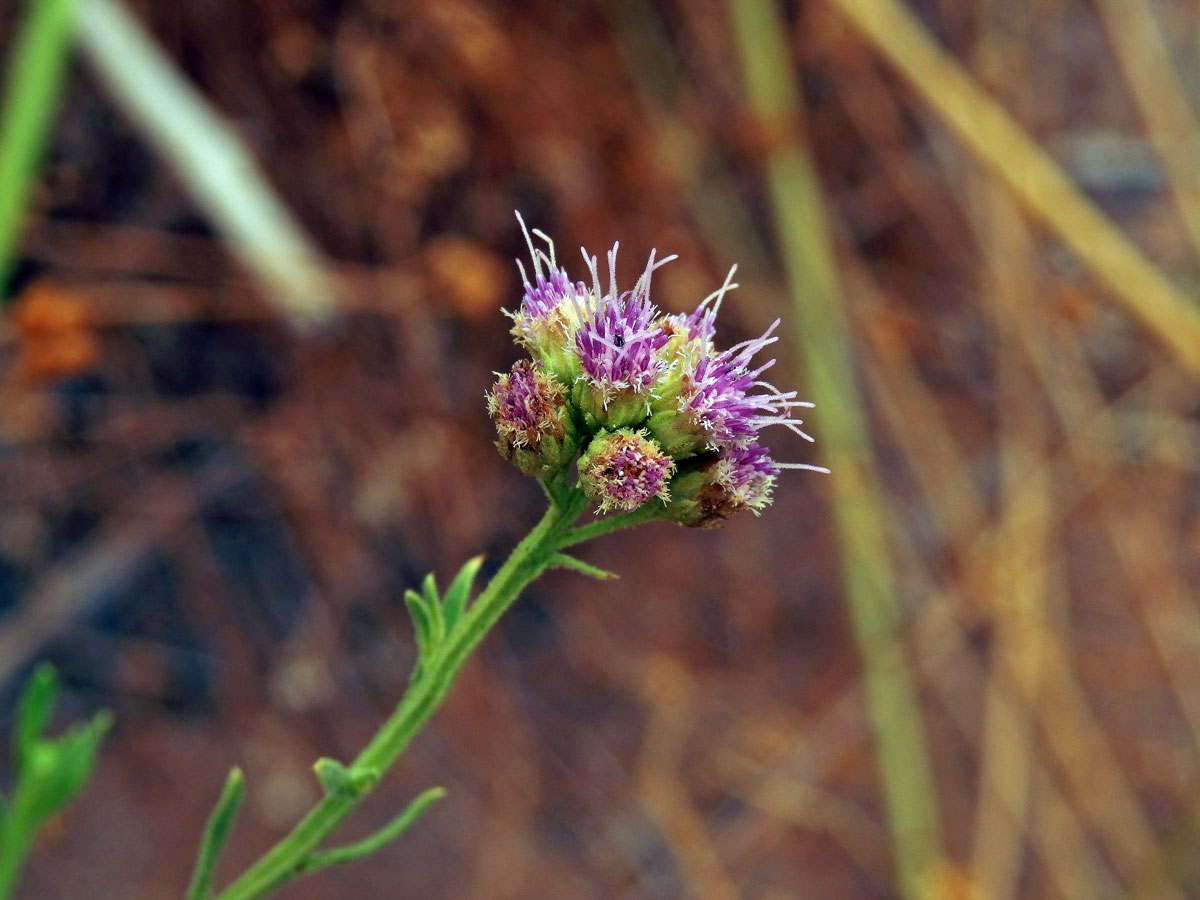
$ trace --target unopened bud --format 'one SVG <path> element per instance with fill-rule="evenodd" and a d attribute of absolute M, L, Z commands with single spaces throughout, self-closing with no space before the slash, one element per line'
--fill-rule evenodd
<path fill-rule="evenodd" d="M 587 496 L 599 505 L 599 511 L 621 510 L 633 511 L 655 497 L 664 502 L 669 500 L 668 483 L 674 471 L 674 462 L 643 432 L 620 429 L 612 432 L 602 431 L 589 444 L 579 460 L 580 485 Z"/>
<path fill-rule="evenodd" d="M 771 502 L 771 492 L 779 467 L 770 457 L 766 449 L 755 443 L 746 447 L 729 449 L 720 453 L 703 454 L 690 463 L 672 482 L 673 497 L 664 517 L 691 527 L 715 527 L 731 516 L 744 510 L 750 510 L 756 515 Z"/>
<path fill-rule="evenodd" d="M 487 396 L 488 411 L 496 425 L 499 438 L 496 445 L 502 455 L 526 474 L 545 477 L 568 465 L 577 450 L 575 430 L 566 400 L 568 391 L 539 364 L 523 360 L 516 363 L 508 374 L 501 375 Z"/>

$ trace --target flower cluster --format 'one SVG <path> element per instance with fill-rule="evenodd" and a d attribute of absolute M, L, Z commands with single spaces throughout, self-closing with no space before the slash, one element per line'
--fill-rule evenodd
<path fill-rule="evenodd" d="M 584 252 L 591 282 L 572 281 L 556 259 L 553 241 L 540 231 L 529 232 L 518 215 L 532 258 L 532 274 L 519 263 L 525 292 L 518 310 L 507 314 L 515 321 L 511 332 L 532 358 L 518 362 L 488 393 L 488 410 L 498 429 L 500 452 L 525 472 L 548 480 L 565 474 L 578 451 L 578 485 L 602 512 L 635 510 L 651 501 L 661 506 L 663 516 L 691 526 L 711 526 L 742 510 L 758 512 L 770 503 L 773 483 L 783 468 L 826 470 L 806 464 L 775 462 L 758 440 L 765 426 L 780 425 L 811 441 L 792 412 L 810 405 L 760 379 L 775 360 L 756 365 L 754 358 L 773 341 L 778 320 L 761 336 L 720 351 L 714 346 L 715 320 L 735 271 L 690 314 L 662 315 L 650 300 L 654 272 L 674 256 L 657 260 L 653 252 L 632 290 L 619 291 L 616 279 L 617 244 L 608 254 L 607 285 L 602 284 L 597 258 Z"/>

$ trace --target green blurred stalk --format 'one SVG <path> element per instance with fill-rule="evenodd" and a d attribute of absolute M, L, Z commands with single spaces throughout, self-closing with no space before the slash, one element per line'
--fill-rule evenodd
<path fill-rule="evenodd" d="M 186 79 L 135 17 L 118 0 L 80 0 L 77 18 L 79 47 L 115 102 L 174 170 L 193 198 L 222 233 L 234 253 L 259 282 L 268 297 L 299 322 L 321 321 L 336 311 L 336 280 L 325 266 L 317 249 L 267 182 L 256 163 L 233 128 Z"/>
<path fill-rule="evenodd" d="M 17 240 L 34 182 L 35 173 L 46 144 L 68 62 L 75 0 L 31 0 L 16 30 L 16 36 L 9 63 L 0 115 L 0 299 L 15 260 Z"/>
<path fill-rule="evenodd" d="M 840 548 L 845 591 L 862 666 L 863 681 L 900 893 L 908 900 L 927 897 L 937 880 L 942 851 L 940 822 L 918 694 L 901 639 L 902 617 L 888 539 L 885 503 L 875 476 L 875 465 L 855 369 L 849 329 L 837 275 L 827 219 L 815 168 L 803 138 L 804 108 L 786 38 L 787 27 L 772 0 L 728 0 L 750 107 L 767 140 L 766 169 L 774 222 L 795 307 L 794 317 L 810 395 L 820 411 L 817 429 L 824 464 L 831 468 L 832 511 Z"/>

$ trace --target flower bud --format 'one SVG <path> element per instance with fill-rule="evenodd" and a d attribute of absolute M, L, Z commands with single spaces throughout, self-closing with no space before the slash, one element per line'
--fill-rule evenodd
<path fill-rule="evenodd" d="M 580 323 L 583 310 L 587 303 L 588 290 L 582 282 L 572 282 L 565 271 L 557 264 L 553 241 L 537 230 L 532 233 L 545 242 L 545 249 L 535 246 L 531 235 L 518 213 L 518 217 L 529 248 L 533 274 L 527 274 L 525 267 L 518 261 L 524 289 L 521 306 L 515 313 L 506 313 L 515 321 L 511 332 L 519 343 L 539 362 L 562 383 L 571 384 L 579 374 L 579 363 L 574 353 L 575 335 Z"/>
<path fill-rule="evenodd" d="M 770 457 L 766 449 L 755 443 L 745 447 L 729 449 L 720 453 L 708 453 L 696 458 L 672 482 L 673 497 L 668 507 L 665 517 L 684 525 L 703 528 L 719 526 L 726 518 L 744 510 L 750 510 L 756 515 L 771 502 L 771 492 L 779 467 Z"/>
<path fill-rule="evenodd" d="M 705 431 L 691 418 L 666 404 L 656 405 L 652 407 L 652 413 L 646 423 L 646 428 L 655 441 L 672 457 L 679 459 L 691 456 L 703 450 L 707 442 Z"/>
<path fill-rule="evenodd" d="M 538 274 L 535 284 L 526 286 L 526 293 L 520 311 L 513 316 L 515 323 L 511 332 L 531 355 L 558 378 L 569 383 L 578 375 L 579 365 L 574 353 L 575 334 L 579 325 L 579 301 L 572 292 L 586 293 L 581 283 L 573 285 L 566 281 L 561 272 L 552 270 L 550 282 Z"/>
<path fill-rule="evenodd" d="M 568 391 L 539 364 L 522 359 L 514 365 L 510 373 L 501 376 L 487 395 L 488 411 L 496 425 L 499 438 L 496 445 L 502 456 L 517 466 L 524 474 L 546 477 L 568 465 L 577 450 L 575 429 L 566 400 Z"/>
<path fill-rule="evenodd" d="M 665 502 L 669 500 L 668 483 L 674 471 L 674 462 L 642 431 L 620 429 L 616 431 L 602 431 L 591 441 L 579 460 L 580 485 L 585 494 L 598 504 L 601 512 L 613 510 L 633 511 L 655 497 Z"/>
<path fill-rule="evenodd" d="M 571 392 L 571 401 L 582 414 L 584 423 L 589 430 L 606 429 L 614 430 L 640 425 L 647 417 L 649 404 L 645 395 L 626 390 L 605 392 L 583 377 L 574 382 Z"/>
<path fill-rule="evenodd" d="M 694 392 L 694 377 L 699 361 L 712 356 L 710 346 L 704 339 L 693 335 L 684 315 L 663 319 L 662 328 L 670 337 L 661 354 L 665 368 L 656 386 L 650 405 L 650 413 L 645 426 L 652 438 L 673 458 L 680 459 L 691 456 L 707 448 L 709 444 L 709 437 L 704 423 L 692 414 L 686 399 Z"/>
<path fill-rule="evenodd" d="M 585 299 L 575 337 L 575 352 L 579 365 L 579 373 L 572 390 L 572 400 L 583 414 L 586 426 L 615 430 L 640 425 L 649 413 L 649 404 L 657 382 L 666 367 L 659 354 L 670 338 L 661 326 L 657 310 L 650 300 L 650 285 L 654 271 L 668 260 L 656 260 L 653 251 L 643 272 L 632 291 L 620 292 L 615 282 L 616 246 L 608 254 L 610 275 L 608 291 L 601 289 L 596 257 L 587 258 L 594 286 Z"/>

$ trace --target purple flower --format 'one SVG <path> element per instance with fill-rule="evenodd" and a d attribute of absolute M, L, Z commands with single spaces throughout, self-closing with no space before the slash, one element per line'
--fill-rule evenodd
<path fill-rule="evenodd" d="M 781 469 L 771 458 L 767 449 L 757 444 L 752 443 L 743 447 L 736 447 L 720 455 L 713 465 L 713 482 L 727 494 L 727 502 L 735 512 L 744 509 L 751 509 L 756 515 L 771 502 L 771 493 L 775 479 Z"/>
<path fill-rule="evenodd" d="M 674 462 L 643 432 L 620 429 L 614 432 L 601 431 L 590 443 L 579 460 L 580 485 L 589 498 L 598 503 L 598 513 L 613 510 L 632 511 L 656 497 L 665 502 L 669 500 L 668 483 L 674 471 Z"/>
<path fill-rule="evenodd" d="M 715 321 L 725 294 L 729 291 L 737 288 L 738 284 L 731 282 L 737 268 L 735 264 L 730 270 L 721 288 L 711 294 L 702 301 L 692 313 L 678 314 L 665 317 L 670 329 L 684 346 L 690 346 L 707 351 L 711 350 L 716 329 Z"/>
<path fill-rule="evenodd" d="M 751 444 L 697 457 L 672 483 L 674 497 L 666 512 L 667 517 L 686 526 L 707 528 L 721 525 L 724 520 L 747 509 L 757 515 L 770 503 L 776 477 L 784 468 L 799 468 L 827 472 L 827 469 L 801 464 L 776 463 L 764 446 Z"/>
<path fill-rule="evenodd" d="M 754 358 L 774 341 L 778 320 L 762 335 L 720 352 L 715 347 L 716 318 L 727 292 L 737 287 L 732 267 L 720 288 L 703 299 L 691 313 L 663 315 L 650 300 L 653 273 L 674 256 L 659 260 L 653 251 L 632 290 L 619 291 L 616 278 L 617 244 L 608 253 L 607 288 L 602 287 L 598 259 L 583 251 L 591 282 L 573 282 L 557 262 L 551 238 L 521 222 L 533 265 L 531 276 L 519 262 L 524 290 L 512 331 L 534 359 L 519 364 L 489 393 L 489 410 L 498 425 L 501 452 L 521 468 L 544 479 L 561 477 L 578 453 L 578 486 L 603 511 L 636 509 L 658 497 L 666 516 L 688 525 L 711 525 L 745 508 L 756 512 L 769 504 L 775 477 L 785 468 L 828 471 L 814 465 L 777 463 L 759 443 L 763 428 L 779 424 L 810 441 L 794 411 L 812 405 L 762 379 L 775 360 L 756 363 Z"/>
<path fill-rule="evenodd" d="M 609 285 L 607 292 L 601 290 L 596 257 L 585 257 L 592 275 L 593 289 L 577 308 L 579 325 L 575 333 L 575 351 L 581 371 L 579 379 L 590 391 L 590 396 L 581 396 L 583 408 L 600 423 L 612 426 L 628 425 L 648 415 L 650 393 L 667 365 L 659 354 L 670 338 L 650 300 L 650 288 L 653 272 L 675 256 L 656 261 L 652 251 L 644 271 L 631 291 L 618 292 L 615 271 L 618 244 L 608 253 Z"/>
<path fill-rule="evenodd" d="M 780 424 L 809 441 L 813 439 L 800 428 L 802 421 L 791 417 L 793 408 L 813 406 L 810 402 L 796 400 L 796 392 L 783 392 L 758 377 L 775 363 L 774 358 L 751 370 L 751 360 L 762 349 L 778 339 L 770 335 L 779 324 L 778 318 L 762 336 L 741 343 L 713 356 L 703 356 L 679 373 L 675 409 L 685 423 L 703 438 L 708 449 L 744 446 L 756 440 L 760 431 L 768 425 Z"/>
<path fill-rule="evenodd" d="M 499 438 L 497 446 L 503 456 L 528 474 L 548 474 L 569 463 L 577 448 L 570 412 L 566 402 L 567 390 L 537 363 L 522 359 L 516 363 L 508 374 L 502 374 L 487 396 L 487 409 L 496 426 Z"/>
<path fill-rule="evenodd" d="M 678 523 L 692 527 L 710 528 L 721 525 L 725 519 L 746 509 L 757 514 L 771 502 L 771 492 L 780 468 L 770 457 L 768 451 L 757 443 L 717 453 L 711 452 L 695 458 L 672 483 L 673 498 L 666 512 L 667 516 Z"/>
<path fill-rule="evenodd" d="M 512 332 L 519 342 L 541 361 L 565 377 L 570 375 L 568 362 L 562 355 L 569 347 L 579 320 L 580 303 L 587 295 L 587 287 L 581 282 L 571 282 L 565 270 L 557 266 L 553 241 L 537 228 L 531 233 L 546 243 L 546 250 L 535 247 L 530 232 L 518 213 L 518 218 L 528 246 L 533 266 L 533 277 L 531 281 L 522 263 L 518 260 L 524 291 L 520 308 L 516 313 L 507 313 L 514 321 Z"/>

